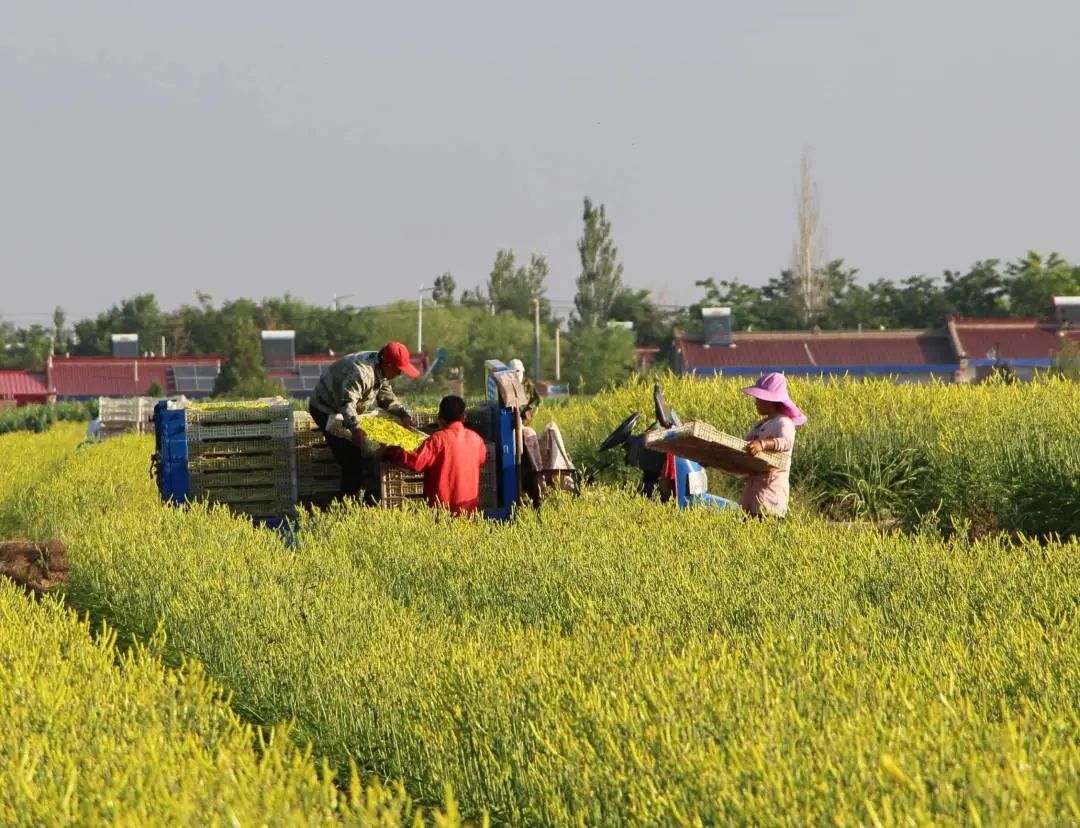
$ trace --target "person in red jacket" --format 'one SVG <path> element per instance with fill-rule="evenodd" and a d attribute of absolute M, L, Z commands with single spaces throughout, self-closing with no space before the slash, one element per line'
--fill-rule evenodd
<path fill-rule="evenodd" d="M 397 447 L 387 447 L 383 459 L 424 474 L 424 495 L 430 506 L 446 508 L 454 515 L 473 513 L 479 509 L 480 472 L 487 455 L 486 447 L 480 435 L 464 426 L 466 404 L 460 396 L 450 395 L 441 399 L 438 416 L 440 430 L 427 439 L 417 452 L 409 452 Z"/>

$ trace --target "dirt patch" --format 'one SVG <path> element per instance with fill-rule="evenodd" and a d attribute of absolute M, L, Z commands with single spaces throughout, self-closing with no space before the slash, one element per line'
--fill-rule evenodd
<path fill-rule="evenodd" d="M 40 542 L 14 541 L 0 542 L 0 576 L 4 576 L 36 593 L 43 593 L 66 581 L 68 576 L 68 569 L 64 547 L 57 540 Z"/>

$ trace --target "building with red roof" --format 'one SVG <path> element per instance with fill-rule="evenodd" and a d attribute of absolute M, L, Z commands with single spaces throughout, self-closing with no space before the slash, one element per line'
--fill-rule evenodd
<path fill-rule="evenodd" d="M 876 376 L 892 375 L 907 381 L 926 381 L 937 378 L 952 381 L 958 366 L 948 338 L 944 333 L 918 330 L 874 331 L 813 331 L 732 333 L 727 341 L 706 342 L 702 337 L 677 336 L 675 340 L 675 369 L 681 373 L 708 376 L 721 374 L 734 375 L 758 375 L 774 371 L 792 375 L 833 375 Z"/>
<path fill-rule="evenodd" d="M 190 396 L 206 396 L 212 391 L 212 381 L 220 368 L 221 358 L 216 356 L 202 357 L 138 357 L 132 358 L 85 356 L 61 356 L 51 358 L 47 364 L 45 374 L 49 389 L 59 399 L 88 400 L 102 396 L 115 397 L 147 395 L 152 387 L 160 388 L 163 396 L 185 395 Z M 183 370 L 197 366 L 204 367 L 209 371 L 209 384 L 202 387 L 185 385 Z"/>
<path fill-rule="evenodd" d="M 977 381 L 995 370 L 1007 368 L 1019 379 L 1029 380 L 1038 372 L 1050 369 L 1067 341 L 1080 342 L 1080 324 L 1075 324 L 1069 314 L 1080 311 L 1080 298 L 1071 304 L 1061 297 L 1055 301 L 1056 319 L 1002 318 L 978 319 L 948 316 L 943 330 L 865 330 L 856 331 L 732 332 L 729 309 L 707 309 L 703 314 L 705 333 L 701 336 L 676 336 L 674 366 L 678 372 L 699 375 L 757 375 L 773 371 L 805 376 L 844 375 L 889 375 L 901 381 L 926 381 L 932 379 L 962 382 Z"/>
<path fill-rule="evenodd" d="M 970 318 L 950 316 L 947 320 L 947 329 L 951 345 L 963 372 L 965 381 L 978 380 L 997 368 L 1008 367 L 1018 378 L 1028 380 L 1037 372 L 1051 367 L 1067 341 L 1080 342 L 1080 330 L 1072 330 L 1068 324 L 1030 318 Z"/>
<path fill-rule="evenodd" d="M 44 374 L 19 370 L 0 370 L 0 400 L 9 405 L 41 404 L 47 402 L 49 396 Z"/>

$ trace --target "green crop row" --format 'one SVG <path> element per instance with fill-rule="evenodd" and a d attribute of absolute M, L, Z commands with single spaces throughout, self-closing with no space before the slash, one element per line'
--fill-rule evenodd
<path fill-rule="evenodd" d="M 0 510 L 34 536 L 58 536 L 69 548 L 70 601 L 143 638 L 163 624 L 172 654 L 197 658 L 231 693 L 233 708 L 253 722 L 295 721 L 293 736 L 343 769 L 353 760 L 364 775 L 400 779 L 417 801 L 437 801 L 449 782 L 464 811 L 511 824 L 935 823 L 1041 824 L 1080 818 L 1080 541 L 941 538 L 928 528 L 912 536 L 835 527 L 805 514 L 781 523 L 671 508 L 620 492 L 597 490 L 580 499 L 558 499 L 510 524 L 442 519 L 426 511 L 340 510 L 305 520 L 293 546 L 218 509 L 162 507 L 144 469 L 149 440 L 125 437 L 73 454 L 47 475 L 34 477 L 20 460 L 54 437 L 0 437 L 0 477 L 32 478 L 33 498 L 0 497 Z"/>
<path fill-rule="evenodd" d="M 1035 534 L 1076 534 L 1080 527 L 1080 383 L 1053 378 L 1030 384 L 985 383 L 980 385 L 910 384 L 847 379 L 826 382 L 791 380 L 791 395 L 808 416 L 808 424 L 798 429 L 792 464 L 792 480 L 796 501 L 840 518 L 896 519 L 909 527 L 932 523 L 948 531 L 965 524 L 977 533 L 1000 529 Z M 555 417 L 575 461 L 584 466 L 598 468 L 604 460 L 596 451 L 599 444 L 630 412 L 642 412 L 641 430 L 653 420 L 652 383 L 639 380 L 580 402 L 575 401 L 537 418 Z M 756 420 L 752 400 L 738 391 L 747 380 L 686 378 L 672 375 L 659 379 L 666 398 L 684 420 L 701 419 L 741 437 Z"/>
<path fill-rule="evenodd" d="M 179 669 L 167 669 L 157 652 L 164 642 L 160 635 L 151 639 L 150 646 L 130 649 L 117 660 L 112 632 L 91 636 L 88 623 L 51 597 L 39 603 L 0 578 L 0 694 L 4 711 L 0 726 L 0 824 L 11 826 L 120 824 L 139 825 L 341 824 L 393 826 L 413 823 L 414 807 L 404 791 L 375 784 L 364 787 L 354 772 L 344 790 L 338 790 L 328 769 L 317 770 L 310 756 L 292 744 L 286 731 L 261 731 L 241 722 L 229 707 L 222 691 L 206 678 L 198 662 L 187 662 Z"/>
<path fill-rule="evenodd" d="M 46 405 L 31 405 L 0 410 L 0 434 L 15 431 L 28 431 L 40 433 L 47 430 L 56 422 L 66 421 L 87 422 L 97 415 L 97 399 L 89 402 L 67 401 Z"/>

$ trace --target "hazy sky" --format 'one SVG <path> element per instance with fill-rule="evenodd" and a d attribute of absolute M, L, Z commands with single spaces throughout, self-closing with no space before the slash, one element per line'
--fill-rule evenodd
<path fill-rule="evenodd" d="M 137 292 L 153 291 L 166 309 L 194 299 L 196 289 L 219 299 L 292 293 L 319 304 L 345 293 L 357 305 L 408 297 L 448 269 L 462 287 L 483 283 L 498 247 L 545 253 L 553 266 L 547 294 L 558 302 L 573 299 L 582 196 L 606 204 L 630 286 L 650 288 L 666 303 L 698 299 L 694 280 L 711 276 L 761 284 L 788 264 L 794 233 L 798 161 L 805 144 L 812 148 L 830 257 L 843 257 L 867 278 L 939 273 L 983 257 L 1017 257 L 1030 247 L 1080 260 L 1080 3 L 985 0 L 761 0 L 757 2 L 548 2 L 331 3 L 0 0 L 0 318 L 18 322 L 47 321 L 57 303 L 73 318 L 93 314 Z"/>

